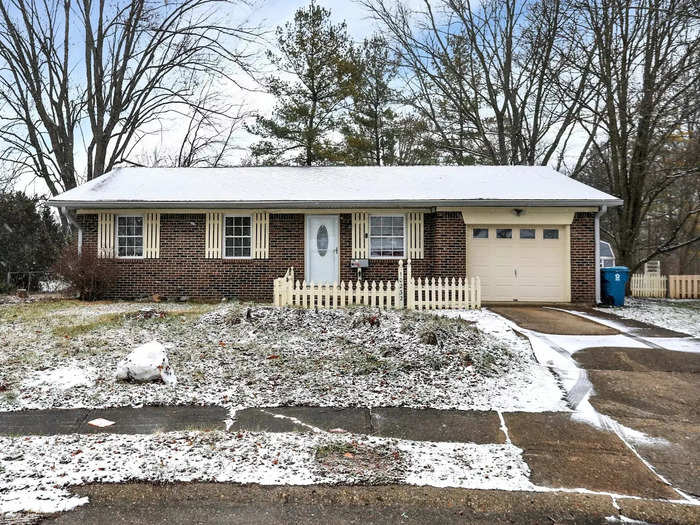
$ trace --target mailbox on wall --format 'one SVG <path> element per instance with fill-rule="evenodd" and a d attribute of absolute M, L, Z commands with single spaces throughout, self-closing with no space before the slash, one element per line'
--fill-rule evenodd
<path fill-rule="evenodd" d="M 350 263 L 350 267 L 353 268 L 359 269 L 368 267 L 368 259 L 352 259 Z"/>

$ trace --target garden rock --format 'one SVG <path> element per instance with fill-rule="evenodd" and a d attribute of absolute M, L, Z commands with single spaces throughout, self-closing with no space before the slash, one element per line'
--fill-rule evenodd
<path fill-rule="evenodd" d="M 129 380 L 139 382 L 157 381 L 161 379 L 164 383 L 172 385 L 176 383 L 176 376 L 170 366 L 165 348 L 162 344 L 157 341 L 152 341 L 134 349 L 127 357 L 117 364 L 116 378 L 122 380 Z"/>

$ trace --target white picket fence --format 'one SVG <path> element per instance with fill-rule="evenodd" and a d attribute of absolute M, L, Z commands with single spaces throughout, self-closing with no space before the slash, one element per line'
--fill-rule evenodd
<path fill-rule="evenodd" d="M 692 299 L 696 299 L 700 298 L 700 275 L 669 275 L 669 298 Z"/>
<path fill-rule="evenodd" d="M 481 308 L 481 289 L 479 277 L 452 279 L 447 278 L 415 279 L 412 276 L 411 262 L 409 259 L 407 267 L 406 290 L 406 307 L 411 310 L 460 309 Z"/>
<path fill-rule="evenodd" d="M 634 297 L 661 298 L 666 297 L 668 286 L 668 277 L 655 273 L 645 273 L 643 274 L 633 274 L 631 277 L 630 286 L 633 298 Z"/>
<path fill-rule="evenodd" d="M 481 308 L 481 291 L 479 278 L 463 279 L 434 278 L 430 279 L 414 279 L 411 274 L 411 261 L 407 261 L 406 280 L 404 283 L 403 261 L 399 261 L 398 276 L 396 281 L 353 281 L 328 284 L 309 283 L 294 279 L 294 271 L 291 267 L 284 276 L 273 280 L 274 306 L 296 306 L 304 308 L 324 308 L 333 309 L 351 306 L 365 306 L 389 309 L 407 308 L 413 310 L 456 309 Z"/>

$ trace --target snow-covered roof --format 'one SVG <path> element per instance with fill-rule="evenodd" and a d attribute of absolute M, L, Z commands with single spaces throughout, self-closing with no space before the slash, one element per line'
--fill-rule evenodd
<path fill-rule="evenodd" d="M 622 203 L 619 199 L 563 175 L 548 167 L 510 166 L 397 166 L 387 167 L 372 166 L 368 167 L 250 167 L 228 168 L 119 168 L 50 200 L 51 205 L 74 208 L 143 207 L 180 208 L 189 207 L 267 207 L 274 208 L 416 206 L 579 206 L 618 205 Z"/>

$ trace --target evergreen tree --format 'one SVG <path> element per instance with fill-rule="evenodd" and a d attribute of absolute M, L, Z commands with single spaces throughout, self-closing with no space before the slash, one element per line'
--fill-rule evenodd
<path fill-rule="evenodd" d="M 330 22 L 330 11 L 311 2 L 308 7 L 297 10 L 293 21 L 276 30 L 278 51 L 268 51 L 268 57 L 273 65 L 277 67 L 284 77 L 270 76 L 263 82 L 268 92 L 275 96 L 276 103 L 271 117 L 258 116 L 254 124 L 247 129 L 262 138 L 251 149 L 252 156 L 263 164 L 291 163 L 309 166 L 327 163 L 337 157 L 337 148 L 330 135 L 340 127 L 340 113 L 348 96 L 351 72 L 351 65 L 348 59 L 351 47 L 345 23 L 335 25 Z"/>
<path fill-rule="evenodd" d="M 351 87 L 352 107 L 342 129 L 345 141 L 344 161 L 349 164 L 364 165 L 392 164 L 390 142 L 396 116 L 391 106 L 394 101 L 394 92 L 390 85 L 397 73 L 397 66 L 392 58 L 386 40 L 380 36 L 375 36 L 364 41 L 359 49 L 354 49 L 352 53 L 353 70 Z"/>
<path fill-rule="evenodd" d="M 31 198 L 20 192 L 0 193 L 0 277 L 0 290 L 5 285 L 7 272 L 48 271 L 54 263 L 65 243 L 66 239 L 59 223 L 55 220 L 47 206 L 40 206 L 37 198 Z"/>

